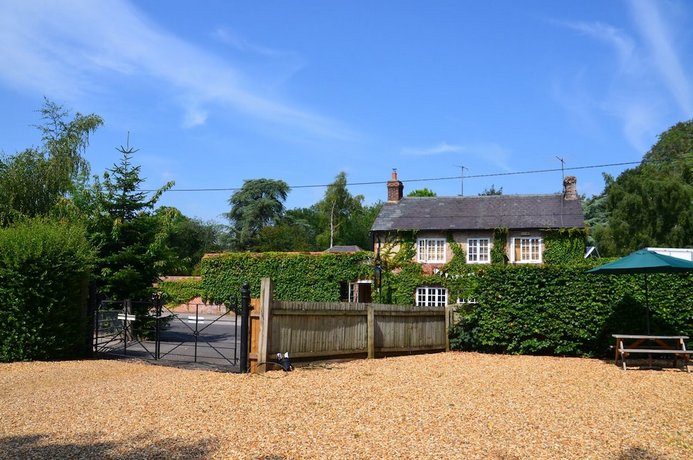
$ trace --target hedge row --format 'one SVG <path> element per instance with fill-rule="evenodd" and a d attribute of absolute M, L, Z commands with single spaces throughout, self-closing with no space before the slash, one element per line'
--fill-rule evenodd
<path fill-rule="evenodd" d="M 478 300 L 478 304 L 469 304 L 460 311 L 461 320 L 451 331 L 452 346 L 457 349 L 504 353 L 585 356 L 605 356 L 613 342 L 611 333 L 645 333 L 645 283 L 642 275 L 607 275 L 587 274 L 586 270 L 607 261 L 591 261 L 568 265 L 474 265 L 449 263 L 436 275 L 425 274 L 420 265 L 411 262 L 406 256 L 392 259 L 383 276 L 381 293 L 373 292 L 374 302 L 414 305 L 416 288 L 422 286 L 441 286 L 447 288 L 450 304 L 458 298 Z M 275 283 L 275 297 L 283 300 L 340 301 L 340 284 L 361 279 L 373 279 L 373 253 L 354 254 L 302 254 L 268 253 L 260 254 L 232 253 L 206 258 L 202 264 L 202 289 L 209 300 L 223 302 L 240 297 L 240 286 L 247 280 L 250 284 L 252 297 L 258 297 L 261 277 L 271 277 Z M 650 274 L 648 278 L 652 333 L 693 335 L 693 275 Z M 556 254 L 577 252 L 571 238 L 559 234 Z"/>
<path fill-rule="evenodd" d="M 93 252 L 82 227 L 45 220 L 30 220 L 9 228 L 0 229 L 0 361 L 39 360 L 73 358 L 83 356 L 86 351 L 88 341 L 87 332 L 88 328 L 87 307 L 89 271 L 93 263 Z"/>
<path fill-rule="evenodd" d="M 174 280 L 160 281 L 157 285 L 157 290 L 163 294 L 163 299 L 166 305 L 173 306 L 186 303 L 197 297 L 204 297 L 201 278 L 190 278 Z"/>
<path fill-rule="evenodd" d="M 451 331 L 452 345 L 457 349 L 507 353 L 588 356 L 605 356 L 613 342 L 611 333 L 646 333 L 646 305 L 644 275 L 602 275 L 585 273 L 589 266 L 560 267 L 548 266 L 490 266 L 478 269 L 474 274 L 475 296 L 479 303 L 460 310 L 462 321 Z M 648 278 L 649 304 L 651 308 L 651 334 L 693 334 L 693 274 L 649 274 Z"/>
<path fill-rule="evenodd" d="M 325 301 L 340 301 L 343 283 L 372 278 L 373 268 L 372 253 L 366 252 L 349 254 L 269 253 L 227 253 L 206 257 L 201 261 L 202 287 L 206 300 L 221 304 L 240 297 L 240 291 L 244 281 L 249 283 L 252 297 L 259 297 L 260 283 L 261 278 L 268 277 L 273 280 L 275 288 L 274 297 L 280 300 Z"/>

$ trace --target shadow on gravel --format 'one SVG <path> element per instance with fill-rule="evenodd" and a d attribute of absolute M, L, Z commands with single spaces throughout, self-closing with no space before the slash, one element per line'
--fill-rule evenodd
<path fill-rule="evenodd" d="M 623 450 L 618 457 L 617 460 L 656 460 L 660 459 L 664 457 L 647 449 L 639 447 L 630 447 Z"/>
<path fill-rule="evenodd" d="M 212 440 L 205 440 L 194 442 L 189 442 L 173 438 L 150 441 L 146 435 L 134 436 L 122 442 L 64 443 L 52 443 L 49 435 L 35 435 L 31 436 L 19 436 L 0 438 L 0 459 L 51 459 L 74 458 L 115 459 L 172 459 L 176 460 L 191 459 L 204 459 L 214 452 Z"/>

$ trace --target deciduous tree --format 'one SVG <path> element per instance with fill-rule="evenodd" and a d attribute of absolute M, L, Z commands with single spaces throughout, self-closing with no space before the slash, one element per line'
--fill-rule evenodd
<path fill-rule="evenodd" d="M 69 205 L 68 199 L 86 182 L 90 166 L 84 156 L 90 135 L 104 122 L 98 115 L 76 115 L 68 121 L 69 112 L 62 107 L 46 99 L 41 110 L 43 124 L 36 127 L 42 132 L 43 145 L 39 149 L 30 148 L 14 155 L 0 159 L 0 224 L 6 225 L 21 217 L 30 217 L 64 213 Z"/>
<path fill-rule="evenodd" d="M 436 192 L 433 191 L 427 188 L 422 188 L 424 189 L 419 189 L 411 191 L 407 196 L 410 197 L 435 197 L 437 196 Z"/>

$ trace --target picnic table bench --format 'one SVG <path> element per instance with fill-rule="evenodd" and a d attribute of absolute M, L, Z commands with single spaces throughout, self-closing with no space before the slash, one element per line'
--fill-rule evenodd
<path fill-rule="evenodd" d="M 677 368 L 677 359 L 681 359 L 686 372 L 691 372 L 688 367 L 693 350 L 686 350 L 685 340 L 689 338 L 688 336 L 664 336 L 642 335 L 635 335 L 613 334 L 612 337 L 616 338 L 615 357 L 616 366 L 620 357 L 623 369 L 626 370 L 626 358 L 632 354 L 647 354 L 650 358 L 650 362 L 652 354 L 669 355 L 673 355 L 673 366 Z M 627 339 L 630 343 L 626 344 Z"/>

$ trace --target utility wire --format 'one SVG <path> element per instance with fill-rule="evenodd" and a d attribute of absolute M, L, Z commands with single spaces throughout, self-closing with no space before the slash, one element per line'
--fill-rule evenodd
<path fill-rule="evenodd" d="M 498 173 L 481 174 L 461 176 L 451 176 L 431 178 L 407 179 L 403 179 L 403 182 L 427 182 L 451 180 L 458 180 L 462 177 L 466 179 L 496 177 L 545 173 L 561 171 L 581 170 L 620 166 L 634 165 L 643 163 L 643 161 L 627 162 L 593 165 L 545 169 Z M 166 192 L 206 192 L 229 191 L 236 191 L 241 190 L 241 187 L 232 187 L 230 188 L 196 188 L 184 189 L 172 188 Z M 348 182 L 346 186 L 383 185 L 388 181 L 372 181 L 370 182 Z M 321 188 L 328 187 L 333 184 L 313 184 L 311 185 L 298 185 L 290 186 L 290 189 Z M 139 192 L 153 192 L 158 191 L 153 189 L 144 189 Z"/>

